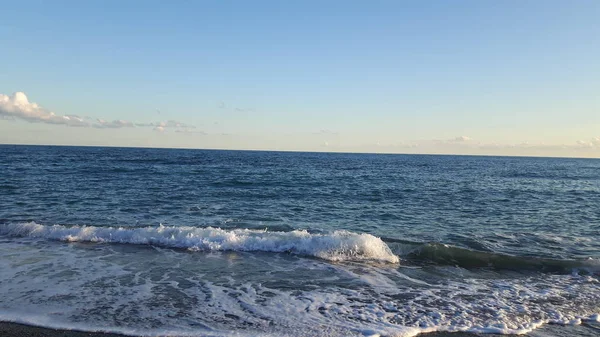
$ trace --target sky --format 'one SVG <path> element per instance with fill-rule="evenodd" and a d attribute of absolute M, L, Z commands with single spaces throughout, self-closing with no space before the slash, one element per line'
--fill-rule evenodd
<path fill-rule="evenodd" d="M 600 157 L 600 0 L 411 1 L 208 1 L 97 1 L 0 1 L 0 144 L 90 145 L 351 152 L 422 153 Z"/>

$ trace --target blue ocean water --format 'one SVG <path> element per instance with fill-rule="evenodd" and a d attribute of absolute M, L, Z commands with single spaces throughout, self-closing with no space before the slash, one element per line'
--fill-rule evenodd
<path fill-rule="evenodd" d="M 313 153 L 1 145 L 0 156 L 0 319 L 46 326 L 150 335 L 247 336 L 409 336 L 432 331 L 464 331 L 488 333 L 525 333 L 547 323 L 573 324 L 600 319 L 600 160 L 584 159 Z"/>

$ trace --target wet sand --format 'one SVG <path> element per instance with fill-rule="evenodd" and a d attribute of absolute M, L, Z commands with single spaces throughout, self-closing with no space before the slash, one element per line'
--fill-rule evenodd
<path fill-rule="evenodd" d="M 14 323 L 0 322 L 0 336 L 5 337 L 124 337 L 124 335 L 98 332 L 88 332 L 69 330 L 59 330 L 32 326 Z"/>
<path fill-rule="evenodd" d="M 5 322 L 0 322 L 0 336 L 5 337 L 125 337 L 125 335 L 111 333 L 97 332 L 89 332 L 70 330 L 61 330 L 37 327 L 21 324 Z M 585 323 L 582 325 L 574 326 L 546 325 L 524 336 L 539 337 L 596 337 L 600 336 L 600 324 L 594 322 L 592 323 Z M 431 333 L 420 335 L 424 337 L 508 337 L 517 335 L 480 334 L 466 333 L 448 333 L 440 332 L 438 333 Z"/>

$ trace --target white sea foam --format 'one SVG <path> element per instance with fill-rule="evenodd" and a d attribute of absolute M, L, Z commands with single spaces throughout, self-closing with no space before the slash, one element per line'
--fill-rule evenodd
<path fill-rule="evenodd" d="M 181 251 L 132 245 L 67 245 L 47 240 L 51 229 L 62 235 L 53 238 L 63 240 L 78 233 L 92 234 L 91 229 L 27 224 L 23 226 L 0 226 L 0 233 L 22 237 L 5 237 L 0 242 L 0 319 L 58 328 L 119 332 L 134 335 L 157 336 L 165 335 L 180 336 L 384 336 L 407 337 L 434 331 L 465 331 L 483 333 L 526 333 L 548 323 L 577 324 L 586 319 L 599 321 L 600 295 L 598 278 L 594 275 L 561 275 L 545 274 L 512 278 L 479 278 L 469 274 L 462 278 L 437 279 L 425 269 L 412 269 L 389 265 L 354 263 L 333 264 L 317 259 L 307 259 L 285 254 L 241 254 L 231 251 L 208 254 L 187 254 Z M 141 236 L 170 237 L 153 232 Z M 435 268 L 435 275 L 452 267 Z M 114 238 L 119 230 L 112 227 Z"/>
<path fill-rule="evenodd" d="M 202 251 L 246 251 L 287 252 L 300 255 L 312 256 L 331 261 L 377 261 L 393 263 L 398 263 L 399 259 L 381 239 L 369 234 L 362 234 L 345 231 L 336 231 L 329 234 L 312 234 L 304 230 L 296 230 L 288 232 L 271 232 L 258 230 L 242 229 L 227 230 L 210 227 L 206 228 L 166 226 L 135 228 L 113 227 L 77 226 L 70 227 L 59 225 L 48 226 L 30 222 L 26 223 L 0 225 L 0 234 L 16 236 L 40 238 L 73 242 L 91 242 L 153 245 Z"/>

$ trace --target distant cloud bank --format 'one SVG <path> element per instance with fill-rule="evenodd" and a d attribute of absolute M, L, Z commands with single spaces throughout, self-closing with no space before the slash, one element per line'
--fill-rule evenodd
<path fill-rule="evenodd" d="M 196 128 L 194 126 L 173 120 L 151 123 L 136 123 L 124 120 L 118 120 L 108 121 L 99 118 L 95 119 L 76 115 L 58 115 L 51 111 L 42 107 L 36 103 L 29 102 L 29 100 L 25 93 L 21 92 L 15 92 L 11 96 L 0 94 L 0 119 L 7 120 L 11 120 L 18 119 L 33 123 L 42 123 L 60 125 L 64 125 L 72 127 L 88 127 L 104 129 L 107 128 L 113 129 L 120 128 L 145 127 L 150 127 L 156 131 L 163 132 L 168 129 L 173 129 L 179 132 L 188 132 Z"/>

